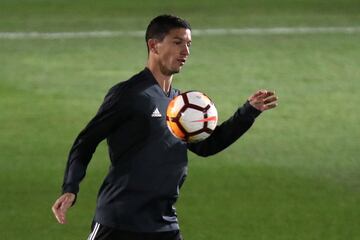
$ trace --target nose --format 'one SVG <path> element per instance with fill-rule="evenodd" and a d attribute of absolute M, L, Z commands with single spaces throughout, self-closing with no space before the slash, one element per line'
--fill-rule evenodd
<path fill-rule="evenodd" d="M 186 56 L 190 55 L 190 47 L 188 45 L 184 45 L 184 46 L 181 53 L 182 53 L 182 55 Z"/>

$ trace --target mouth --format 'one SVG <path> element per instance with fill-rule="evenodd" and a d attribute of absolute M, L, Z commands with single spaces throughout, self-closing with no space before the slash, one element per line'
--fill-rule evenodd
<path fill-rule="evenodd" d="M 185 64 L 186 60 L 187 59 L 184 59 L 180 58 L 182 59 L 177 59 L 178 63 L 179 61 L 180 66 L 183 66 Z"/>

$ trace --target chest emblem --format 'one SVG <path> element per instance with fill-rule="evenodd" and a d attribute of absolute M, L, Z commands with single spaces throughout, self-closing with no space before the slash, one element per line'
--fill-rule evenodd
<path fill-rule="evenodd" d="M 151 117 L 158 118 L 158 117 L 162 117 L 162 116 L 158 108 L 156 107 L 151 115 Z"/>

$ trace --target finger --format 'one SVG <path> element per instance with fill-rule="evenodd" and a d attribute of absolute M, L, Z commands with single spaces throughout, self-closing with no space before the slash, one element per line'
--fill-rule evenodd
<path fill-rule="evenodd" d="M 55 203 L 52 208 L 53 214 L 54 212 L 55 217 L 59 223 L 64 224 L 66 222 L 65 219 L 65 214 L 67 210 L 68 209 L 64 207 L 65 203 L 63 202 L 67 199 L 61 198 L 59 198 Z"/>
<path fill-rule="evenodd" d="M 278 97 L 274 96 L 270 96 L 272 97 L 269 97 L 264 100 L 264 104 L 268 104 L 274 102 L 278 100 Z"/>
<path fill-rule="evenodd" d="M 59 198 L 54 204 L 52 207 L 52 210 L 55 215 L 57 214 L 61 205 L 61 202 Z"/>
<path fill-rule="evenodd" d="M 250 98 L 251 99 L 257 98 L 261 96 L 266 95 L 267 91 L 265 90 L 258 90 L 255 94 L 251 95 Z"/>
<path fill-rule="evenodd" d="M 55 210 L 54 213 L 54 215 L 57 220 L 60 224 L 64 224 L 65 222 L 65 213 L 64 215 L 63 211 L 59 210 Z"/>
<path fill-rule="evenodd" d="M 275 92 L 273 91 L 267 91 L 266 96 L 267 97 L 269 97 L 275 95 Z"/>
<path fill-rule="evenodd" d="M 71 206 L 71 203 L 67 201 L 65 202 L 61 205 L 60 209 L 62 212 L 66 212 Z"/>
<path fill-rule="evenodd" d="M 265 105 L 264 110 L 264 111 L 267 110 L 272 109 L 278 106 L 278 103 L 270 103 L 272 104 Z"/>
<path fill-rule="evenodd" d="M 61 212 L 59 212 L 56 216 L 55 214 L 56 220 L 57 218 L 58 223 L 63 224 L 67 223 L 66 222 L 66 219 L 64 214 Z"/>
<path fill-rule="evenodd" d="M 64 224 L 65 220 L 65 217 L 61 209 L 61 206 L 57 204 L 55 204 L 52 209 L 55 217 L 59 223 Z"/>
<path fill-rule="evenodd" d="M 63 203 L 60 208 L 60 209 L 58 216 L 61 224 L 66 224 L 66 215 L 68 210 L 71 206 L 71 202 L 67 201 L 65 202 L 63 202 Z"/>
<path fill-rule="evenodd" d="M 263 98 L 267 97 L 268 91 L 266 90 L 261 90 L 257 93 L 260 93 L 255 97 L 259 98 Z"/>

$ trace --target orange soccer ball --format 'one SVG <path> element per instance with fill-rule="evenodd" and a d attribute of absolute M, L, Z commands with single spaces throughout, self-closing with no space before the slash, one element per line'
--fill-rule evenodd
<path fill-rule="evenodd" d="M 168 105 L 166 114 L 167 126 L 175 137 L 187 142 L 195 142 L 203 140 L 210 136 L 217 125 L 218 117 L 216 108 L 213 102 L 203 93 L 196 91 L 189 91 L 176 96 Z"/>

